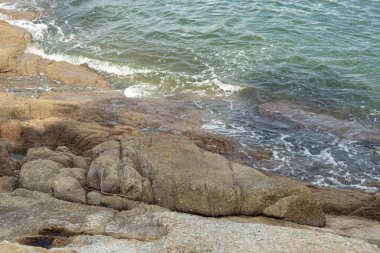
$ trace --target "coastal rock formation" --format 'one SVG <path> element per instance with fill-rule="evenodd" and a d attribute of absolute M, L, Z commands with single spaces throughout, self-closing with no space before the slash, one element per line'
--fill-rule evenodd
<path fill-rule="evenodd" d="M 20 28 L 15 27 L 8 24 L 7 22 L 0 20 L 0 74 L 3 73 L 12 72 L 16 69 L 22 55 L 23 55 L 24 51 L 31 40 L 31 36 L 27 32 Z"/>
<path fill-rule="evenodd" d="M 67 85 L 77 85 L 87 87 L 109 88 L 109 86 L 105 79 L 99 75 L 93 72 L 86 67 L 81 65 L 76 65 L 62 61 L 54 62 L 50 64 L 46 67 L 46 71 L 45 73 L 48 78 L 52 80 L 55 80 Z"/>
<path fill-rule="evenodd" d="M 107 208 L 90 206 L 58 200 L 42 193 L 28 191 L 24 189 L 19 189 L 11 193 L 0 193 L 0 216 L 2 223 L 0 230 L 0 252 L 68 252 L 72 251 L 81 252 L 138 252 L 142 251 L 151 252 L 366 252 L 370 253 L 380 251 L 377 247 L 362 240 L 338 236 L 334 230 L 312 230 L 306 226 L 295 228 L 269 225 L 252 221 L 241 222 L 223 219 L 208 218 L 187 214 L 174 212 L 157 206 L 149 205 L 141 205 L 131 210 L 119 212 Z M 45 247 L 52 247 L 51 251 L 39 247 L 32 247 L 28 245 L 40 245 L 45 241 Z"/>
<path fill-rule="evenodd" d="M 363 217 L 380 221 L 380 205 L 379 196 L 375 194 L 367 193 L 355 190 L 345 189 L 339 189 L 341 190 L 324 188 L 310 187 L 311 190 L 314 196 L 321 205 L 324 212 L 328 214 L 339 215 L 346 215 Z"/>
<path fill-rule="evenodd" d="M 86 177 L 88 168 L 86 160 L 81 157 L 73 155 L 66 147 L 58 147 L 56 151 L 53 151 L 45 147 L 29 149 L 26 156 L 26 163 L 22 166 L 20 174 L 20 186 L 27 189 L 48 193 L 59 199 L 75 202 L 86 203 Z"/>
<path fill-rule="evenodd" d="M 95 73 L 85 66 L 72 64 L 67 62 L 50 60 L 42 58 L 42 57 L 24 52 L 31 40 L 31 35 L 23 29 L 13 26 L 4 21 L 0 21 L 0 74 L 17 74 L 36 77 L 36 76 L 41 75 L 45 76 L 50 79 L 68 85 L 75 85 L 87 87 L 92 87 L 105 89 L 109 89 L 109 86 L 106 80 L 101 76 Z"/>
<path fill-rule="evenodd" d="M 87 185 L 91 188 L 107 193 L 120 194 L 128 199 L 154 203 L 173 210 L 210 216 L 220 216 L 241 214 L 246 215 L 256 215 L 263 214 L 313 226 L 325 226 L 325 217 L 319 205 L 313 198 L 309 190 L 300 183 L 298 184 L 286 180 L 272 179 L 252 168 L 230 161 L 219 155 L 202 150 L 189 140 L 168 135 L 152 135 L 148 137 L 140 137 L 136 139 L 122 139 L 119 146 L 116 142 L 108 142 L 94 148 L 93 154 L 100 154 L 92 163 L 87 178 Z"/>
<path fill-rule="evenodd" d="M 276 102 L 269 102 L 262 104 L 258 107 L 260 114 L 265 117 L 268 117 L 283 121 L 286 121 L 298 127 L 312 128 L 313 129 L 320 128 L 328 130 L 340 136 L 344 136 L 352 140 L 371 143 L 380 143 L 380 130 L 366 127 L 358 123 L 341 120 L 331 116 L 317 113 L 308 110 L 298 105 L 282 101 Z"/>
<path fill-rule="evenodd" d="M 31 161 L 39 159 L 49 160 L 54 161 L 62 165 L 67 168 L 81 168 L 87 171 L 89 167 L 88 163 L 83 157 L 72 154 L 68 148 L 64 146 L 60 146 L 54 151 L 46 147 L 32 148 L 28 149 L 26 156 L 26 161 Z"/>

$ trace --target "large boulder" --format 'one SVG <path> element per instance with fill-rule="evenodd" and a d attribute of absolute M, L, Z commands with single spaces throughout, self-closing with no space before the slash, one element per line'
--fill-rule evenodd
<path fill-rule="evenodd" d="M 49 160 L 36 160 L 27 162 L 22 166 L 19 179 L 20 187 L 35 191 L 47 193 L 57 198 L 73 202 L 86 203 L 86 197 L 85 182 L 86 170 L 79 168 L 65 168 L 62 164 Z"/>
<path fill-rule="evenodd" d="M 120 191 L 119 169 L 120 164 L 118 160 L 116 160 L 112 157 L 108 156 L 102 156 L 97 158 L 92 162 L 88 173 L 87 180 L 87 185 L 91 188 L 104 192 L 111 193 L 119 193 Z"/>
<path fill-rule="evenodd" d="M 315 200 L 308 189 L 301 183 L 280 178 L 271 178 L 252 168 L 227 160 L 223 156 L 206 151 L 198 147 L 190 140 L 169 135 L 153 135 L 125 139 L 120 141 L 120 147 L 121 159 L 104 155 L 95 159 L 91 166 L 87 179 L 88 187 L 106 192 L 120 194 L 130 199 L 152 203 L 174 210 L 210 216 L 243 215 L 267 215 L 303 224 L 318 226 L 325 226 L 325 217 L 320 206 Z"/>
<path fill-rule="evenodd" d="M 31 161 L 24 164 L 21 169 L 19 182 L 21 187 L 25 188 L 29 190 L 38 191 L 50 194 L 51 196 L 53 193 L 53 185 L 55 176 L 59 173 L 61 168 L 64 166 L 54 161 L 46 160 L 34 160 L 36 161 Z"/>
<path fill-rule="evenodd" d="M 16 161 L 13 160 L 11 156 L 11 146 L 8 140 L 0 138 L 0 177 L 5 176 L 13 176 L 15 169 L 16 171 L 19 167 L 19 166 Z"/>
<path fill-rule="evenodd" d="M 62 172 L 55 176 L 53 184 L 54 194 L 56 198 L 65 200 L 73 202 L 86 203 L 86 192 L 78 180 L 73 177 L 67 176 L 64 172 L 63 174 Z"/>

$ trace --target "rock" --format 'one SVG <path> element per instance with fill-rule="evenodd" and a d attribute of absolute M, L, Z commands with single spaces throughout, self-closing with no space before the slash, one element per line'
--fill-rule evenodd
<path fill-rule="evenodd" d="M 120 159 L 120 143 L 117 141 L 107 141 L 98 145 L 92 149 L 92 157 L 95 158 L 99 157 L 100 156 L 106 155 L 111 157 L 115 157 L 116 159 Z"/>
<path fill-rule="evenodd" d="M 32 148 L 28 149 L 26 156 L 26 161 L 31 161 L 39 159 L 48 160 L 56 162 L 60 164 L 64 167 L 72 167 L 72 163 L 71 158 L 61 153 L 55 152 L 50 149 L 47 147 L 40 147 L 38 148 Z"/>
<path fill-rule="evenodd" d="M 59 199 L 65 200 L 73 202 L 86 203 L 86 192 L 83 188 L 80 182 L 80 181 L 73 177 L 68 176 L 63 170 L 62 172 L 55 176 L 53 184 L 54 193 L 54 197 L 58 198 Z"/>
<path fill-rule="evenodd" d="M 13 176 L 15 171 L 15 170 L 19 169 L 17 162 L 12 159 L 10 151 L 11 151 L 11 147 L 10 142 L 6 139 L 0 138 L 0 177 L 7 176 Z"/>
<path fill-rule="evenodd" d="M 311 194 L 308 196 L 292 196 L 283 198 L 278 201 L 264 210 L 264 214 L 270 217 L 272 216 L 277 217 L 282 217 L 289 221 L 296 222 L 302 224 L 311 224 L 321 227 L 325 226 L 325 220 L 321 220 L 317 218 L 316 220 L 312 221 L 315 217 L 319 217 L 322 212 L 320 205 L 314 200 Z"/>
<path fill-rule="evenodd" d="M 316 187 L 310 186 L 312 193 L 321 205 L 324 212 L 328 214 L 337 215 L 351 215 L 363 217 L 371 219 L 380 220 L 379 213 L 380 215 L 379 197 L 374 194 L 358 191 L 359 190 L 341 189 L 318 188 Z"/>
<path fill-rule="evenodd" d="M 19 64 L 17 67 L 17 72 L 22 75 L 27 76 L 37 77 L 38 76 L 45 73 L 48 65 L 52 63 L 53 61 L 45 59 L 40 56 L 28 53 L 26 53 L 21 56 Z"/>
<path fill-rule="evenodd" d="M 101 156 L 95 159 L 91 166 L 87 179 L 87 184 L 91 188 L 110 193 L 118 193 L 132 200 L 142 201 L 148 203 L 152 202 L 164 207 L 183 212 L 199 214 L 208 216 L 245 215 L 254 215 L 265 214 L 302 224 L 317 226 L 323 226 L 325 222 L 324 215 L 318 203 L 314 200 L 309 191 L 303 184 L 279 178 L 273 179 L 252 168 L 237 163 L 231 162 L 219 155 L 202 150 L 189 140 L 168 135 L 151 135 L 136 138 L 121 140 L 121 161 L 107 156 Z M 102 186 L 103 182 L 107 187 Z"/>
<path fill-rule="evenodd" d="M 87 192 L 84 188 L 86 184 L 86 171 L 81 168 L 65 168 L 62 164 L 49 160 L 39 160 L 26 162 L 22 167 L 20 175 L 20 186 L 27 189 L 47 193 L 57 198 L 74 202 L 86 203 L 86 196 Z M 37 154 L 36 149 L 34 149 L 32 153 L 33 155 Z M 48 154 L 51 150 L 46 152 L 41 154 Z"/>
<path fill-rule="evenodd" d="M 259 223 L 237 222 L 220 219 L 202 217 L 183 213 L 179 213 L 155 206 L 141 205 L 131 210 L 118 212 L 106 208 L 90 206 L 58 200 L 50 197 L 45 194 L 20 189 L 10 194 L 0 193 L 0 208 L 9 207 L 8 212 L 0 213 L 2 224 L 0 228 L 0 252 L 6 252 L 10 249 L 16 249 L 22 252 L 37 252 L 44 249 L 19 244 L 27 244 L 36 239 L 47 238 L 56 248 L 50 250 L 86 252 L 380 252 L 376 246 L 360 239 L 348 238 L 349 232 L 344 237 L 337 235 L 333 229 L 317 229 L 304 226 L 296 228 L 274 226 Z"/>
<path fill-rule="evenodd" d="M 313 112 L 298 105 L 283 101 L 279 101 L 275 102 L 269 102 L 259 105 L 258 109 L 261 115 L 265 117 L 269 117 L 278 120 L 286 121 L 298 127 L 325 129 L 331 131 L 339 136 L 343 136 L 356 141 L 375 143 L 380 143 L 380 130 L 373 128 L 368 128 L 358 123 L 338 119 L 332 116 Z"/>
<path fill-rule="evenodd" d="M 87 171 L 81 168 L 65 168 L 60 170 L 60 175 L 63 176 L 67 177 L 71 177 L 78 181 L 83 188 L 84 186 L 85 188 L 86 184 Z"/>
<path fill-rule="evenodd" d="M 375 200 L 370 204 L 367 206 L 360 207 L 360 208 L 351 213 L 351 215 L 369 218 L 369 219 L 373 219 L 379 221 L 380 221 L 380 195 L 377 195 Z"/>
<path fill-rule="evenodd" d="M 118 210 L 128 210 L 136 207 L 140 205 L 142 203 L 140 202 L 134 201 L 120 196 L 110 195 L 105 195 L 98 192 L 92 191 L 87 194 L 88 204 L 101 206 L 108 207 Z"/>
<path fill-rule="evenodd" d="M 5 22 L 0 20 L 0 73 L 15 72 L 18 64 L 23 53 L 26 47 L 30 43 L 31 37 L 27 32 L 22 29 L 12 26 Z"/>
<path fill-rule="evenodd" d="M 21 245 L 17 243 L 13 243 L 8 241 L 3 241 L 1 242 L 0 243 L 0 250 L 1 252 L 14 253 L 48 253 L 53 251 L 50 251 L 50 250 L 39 247 L 38 248 L 29 246 Z M 70 250 L 54 250 L 55 253 L 75 253 L 78 251 Z"/>
<path fill-rule="evenodd" d="M 359 217 L 351 216 L 335 216 L 327 215 L 327 226 L 322 230 L 326 231 L 330 231 L 337 234 L 348 237 L 353 237 L 361 239 L 376 245 L 380 248 L 380 238 L 379 234 L 380 228 L 380 222 Z"/>
<path fill-rule="evenodd" d="M 104 155 L 97 158 L 92 162 L 88 174 L 87 179 L 87 183 L 88 187 L 108 193 L 119 193 L 120 191 L 119 172 L 120 162 L 113 157 Z"/>
<path fill-rule="evenodd" d="M 48 160 L 34 160 L 36 161 L 31 161 L 24 164 L 21 169 L 19 182 L 21 187 L 25 188 L 29 190 L 38 191 L 50 194 L 51 196 L 54 192 L 53 191 L 55 176 L 60 173 L 60 169 L 64 167 L 59 163 Z"/>
<path fill-rule="evenodd" d="M 24 10 L 20 11 L 12 9 L 0 9 L 0 13 L 4 14 L 16 20 L 24 20 L 33 21 L 37 19 L 41 14 L 41 13 L 36 12 L 32 11 L 28 11 Z"/>
<path fill-rule="evenodd" d="M 108 89 L 110 88 L 108 84 L 104 79 L 104 78 L 88 69 L 87 67 L 80 65 L 76 65 L 62 61 L 54 62 L 48 65 L 46 69 L 46 75 L 49 79 L 58 81 L 64 84 L 69 85 L 75 85 L 87 87 L 94 87 Z"/>
<path fill-rule="evenodd" d="M 343 237 L 335 234 L 334 228 L 324 229 L 318 229 L 305 226 L 293 228 L 246 222 L 244 223 L 174 212 L 160 207 L 154 206 L 141 205 L 131 210 L 116 212 L 111 209 L 61 201 L 50 197 L 45 194 L 20 189 L 10 194 L 0 193 L 0 219 L 2 223 L 0 230 L 0 252 L 6 252 L 13 247 L 21 252 L 35 252 L 43 249 L 20 244 L 27 244 L 36 239 L 46 238 L 58 247 L 50 250 L 86 252 L 212 252 L 369 252 L 379 252 L 379 248 L 374 245 L 360 239 L 350 238 L 355 233 L 353 229 Z M 4 203 L 8 204 L 9 208 L 8 212 L 2 213 Z"/>
<path fill-rule="evenodd" d="M 11 192 L 16 189 L 17 183 L 17 179 L 16 177 L 12 177 L 7 176 L 3 177 L 0 177 L 0 193 L 5 192 Z"/>

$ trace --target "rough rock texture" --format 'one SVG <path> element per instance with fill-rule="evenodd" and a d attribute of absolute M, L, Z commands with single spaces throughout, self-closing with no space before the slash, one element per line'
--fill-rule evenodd
<path fill-rule="evenodd" d="M 0 177 L 0 192 L 11 192 L 16 189 L 17 183 L 17 179 L 16 177 L 12 177 L 6 176 L 4 177 Z"/>
<path fill-rule="evenodd" d="M 306 227 L 300 228 L 292 228 L 268 225 L 257 223 L 240 223 L 221 219 L 207 218 L 181 213 L 173 212 L 160 207 L 143 205 L 128 211 L 116 212 L 111 209 L 89 206 L 57 200 L 45 194 L 19 189 L 10 194 L 0 194 L 0 219 L 2 223 L 0 230 L 0 252 L 13 252 L 8 250 L 18 250 L 18 252 L 39 252 L 47 252 L 40 248 L 27 247 L 18 243 L 26 244 L 41 238 L 50 239 L 54 250 L 85 252 L 227 252 L 370 252 L 380 252 L 377 247 L 362 240 L 339 236 L 333 229 L 313 231 Z"/>
<path fill-rule="evenodd" d="M 87 87 L 109 88 L 108 84 L 104 78 L 88 69 L 87 67 L 79 65 L 74 65 L 70 63 L 61 61 L 59 62 L 54 62 L 48 65 L 46 69 L 46 75 L 49 79 L 58 81 L 64 84 L 71 85 L 77 85 Z"/>
<path fill-rule="evenodd" d="M 26 47 L 29 43 L 32 37 L 25 31 L 23 29 L 12 26 L 5 22 L 0 20 L 0 73 L 14 72 L 16 69 L 22 55 Z"/>
<path fill-rule="evenodd" d="M 352 122 L 338 119 L 332 116 L 316 113 L 302 107 L 298 105 L 283 101 L 279 101 L 275 102 L 269 102 L 259 105 L 259 111 L 262 116 L 274 118 L 278 120 L 284 120 L 299 127 L 314 128 L 320 128 L 332 131 L 333 132 L 338 135 L 343 136 L 356 141 L 360 141 L 372 143 L 380 143 L 380 130 L 376 129 L 368 128 L 355 122 Z"/>
<path fill-rule="evenodd" d="M 59 173 L 61 168 L 64 168 L 61 164 L 48 160 L 34 160 L 36 161 L 31 161 L 24 164 L 21 169 L 20 176 L 20 180 L 19 182 L 21 187 L 31 190 L 38 191 L 53 195 L 53 185 L 55 176 Z"/>
<path fill-rule="evenodd" d="M 10 73 L 36 77 L 36 76 L 41 75 L 45 76 L 50 79 L 68 85 L 73 85 L 106 89 L 110 88 L 106 80 L 101 76 L 92 71 L 85 66 L 77 65 L 62 61 L 57 62 L 55 61 L 44 59 L 42 57 L 24 52 L 31 40 L 31 35 L 23 29 L 13 26 L 4 21 L 0 21 L 0 74 L 5 73 Z M 19 18 L 23 16 L 21 12 L 5 11 L 5 14 L 11 15 L 14 18 Z M 37 17 L 28 12 L 25 12 L 23 17 L 33 19 Z M 0 10 L 0 12 L 4 13 L 5 10 Z"/>
<path fill-rule="evenodd" d="M 324 188 L 310 187 L 311 190 L 314 196 L 318 201 L 321 205 L 324 212 L 329 214 L 338 215 L 350 215 L 363 217 L 380 221 L 380 205 L 379 196 L 374 194 L 362 192 L 361 191 L 345 189 L 332 189 Z"/>
<path fill-rule="evenodd" d="M 9 141 L 5 139 L 1 138 L 0 139 L 0 177 L 6 176 L 10 176 L 14 175 L 15 170 L 19 169 L 19 166 L 16 161 L 13 160 L 11 156 L 11 146 Z"/>
<path fill-rule="evenodd" d="M 124 197 L 115 195 L 106 195 L 103 193 L 98 192 L 94 191 L 90 191 L 87 195 L 88 204 L 101 206 L 108 207 L 118 210 L 128 210 L 138 206 L 143 203 L 141 202 L 130 200 Z"/>
<path fill-rule="evenodd" d="M 17 72 L 22 75 L 27 76 L 31 76 L 35 77 L 41 74 L 45 74 L 46 72 L 47 66 L 53 62 L 52 60 L 43 59 L 41 56 L 36 55 L 28 53 L 24 53 L 26 54 L 23 54 L 17 67 Z"/>
<path fill-rule="evenodd" d="M 28 149 L 26 156 L 26 161 L 31 161 L 39 159 L 49 160 L 54 161 L 61 164 L 62 165 L 67 168 L 69 167 L 74 168 L 81 168 L 85 170 L 88 170 L 89 166 L 87 162 L 83 157 L 77 156 L 71 153 L 69 149 L 63 146 L 60 146 L 54 151 L 46 147 L 32 148 Z"/>
<path fill-rule="evenodd" d="M 184 135 L 189 137 L 197 146 L 207 151 L 218 154 L 222 155 L 232 161 L 249 165 L 253 163 L 253 162 L 269 160 L 272 156 L 272 151 L 267 149 L 256 149 L 244 148 L 237 142 L 229 138 L 224 136 L 207 133 L 199 132 L 185 132 Z"/>
<path fill-rule="evenodd" d="M 74 202 L 86 203 L 86 195 L 85 184 L 86 170 L 79 168 L 64 168 L 64 165 L 51 160 L 39 160 L 41 159 L 27 162 L 23 165 L 20 174 L 20 186 L 27 189 L 47 193 L 57 198 Z"/>
<path fill-rule="evenodd" d="M 232 162 L 219 155 L 202 150 L 189 140 L 168 135 L 154 135 L 133 140 L 126 139 L 121 141 L 121 160 L 104 154 L 95 159 L 91 165 L 87 179 L 87 186 L 108 193 L 118 193 L 132 200 L 144 201 L 148 203 L 152 202 L 164 207 L 184 212 L 200 214 L 208 216 L 219 216 L 239 214 L 250 215 L 264 214 L 304 224 L 324 227 L 325 221 L 324 215 L 319 205 L 313 198 L 309 190 L 300 183 L 299 184 L 285 180 L 270 178 L 252 168 Z M 101 154 L 109 150 L 110 142 L 94 148 L 93 153 Z M 114 148 L 118 146 L 114 143 Z"/>

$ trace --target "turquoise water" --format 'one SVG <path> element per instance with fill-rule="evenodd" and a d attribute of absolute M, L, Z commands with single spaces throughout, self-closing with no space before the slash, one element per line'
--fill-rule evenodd
<path fill-rule="evenodd" d="M 115 89 L 125 89 L 126 96 L 145 96 L 162 97 L 191 104 L 210 113 L 203 128 L 231 136 L 245 145 L 256 147 L 267 147 L 276 151 L 272 164 L 252 164 L 258 167 L 279 173 L 293 176 L 322 185 L 342 187 L 365 187 L 369 182 L 380 181 L 380 144 L 357 143 L 327 131 L 317 131 L 313 129 L 291 129 L 285 124 L 264 119 L 257 113 L 257 106 L 268 101 L 286 100 L 299 106 L 344 120 L 356 122 L 369 128 L 380 129 L 380 1 L 349 0 L 345 1 L 250 1 L 246 0 L 228 1 L 187 1 L 74 0 L 68 1 L 32 1 L 33 5 L 43 9 L 47 14 L 36 23 L 47 25 L 43 36 L 36 39 L 30 52 L 43 54 L 56 59 L 64 59 L 79 63 L 85 63 L 107 77 Z"/>

